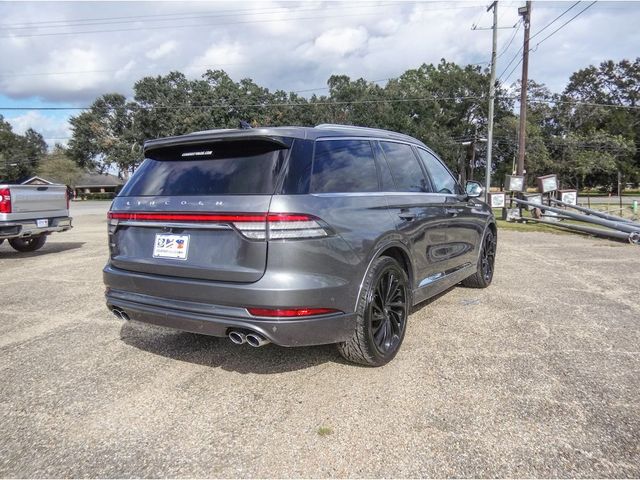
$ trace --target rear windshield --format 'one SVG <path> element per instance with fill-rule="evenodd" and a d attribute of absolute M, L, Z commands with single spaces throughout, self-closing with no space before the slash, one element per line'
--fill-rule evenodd
<path fill-rule="evenodd" d="M 209 195 L 251 194 L 273 194 L 276 187 L 278 177 L 284 163 L 288 149 L 270 142 L 260 141 L 244 142 L 226 142 L 208 145 L 168 148 L 151 152 L 121 191 L 120 196 L 186 196 Z"/>

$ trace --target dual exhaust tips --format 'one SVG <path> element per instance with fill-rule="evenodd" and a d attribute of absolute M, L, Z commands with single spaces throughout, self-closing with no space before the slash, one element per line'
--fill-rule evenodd
<path fill-rule="evenodd" d="M 269 340 L 260 334 L 252 332 L 248 333 L 236 330 L 232 330 L 228 335 L 229 339 L 235 344 L 240 345 L 246 343 L 253 347 L 258 348 L 270 343 Z M 131 319 L 125 311 L 120 308 L 115 307 L 111 310 L 114 316 L 121 320 L 128 321 Z"/>
<path fill-rule="evenodd" d="M 246 343 L 253 347 L 258 348 L 270 343 L 268 339 L 261 335 L 257 333 L 246 333 L 236 330 L 232 330 L 228 335 L 230 340 L 235 344 L 240 345 Z"/>

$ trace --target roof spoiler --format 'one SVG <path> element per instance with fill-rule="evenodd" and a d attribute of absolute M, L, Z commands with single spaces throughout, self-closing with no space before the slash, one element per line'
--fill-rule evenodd
<path fill-rule="evenodd" d="M 144 149 L 145 155 L 149 152 L 167 148 L 171 148 L 187 146 L 212 145 L 219 143 L 240 142 L 257 142 L 270 144 L 281 149 L 289 149 L 289 145 L 279 138 L 270 136 L 262 135 L 248 134 L 247 130 L 236 132 L 229 132 L 220 137 L 200 136 L 194 135 L 192 139 L 188 136 L 162 138 L 145 142 Z"/>

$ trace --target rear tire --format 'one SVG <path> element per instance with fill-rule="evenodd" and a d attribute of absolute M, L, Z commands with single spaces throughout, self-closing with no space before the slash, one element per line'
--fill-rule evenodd
<path fill-rule="evenodd" d="M 43 247 L 46 241 L 46 235 L 39 235 L 35 236 L 22 238 L 14 238 L 9 240 L 9 244 L 16 250 L 20 252 L 30 252 L 35 251 Z"/>
<path fill-rule="evenodd" d="M 492 230 L 488 228 L 485 234 L 481 245 L 481 249 L 478 261 L 476 273 L 461 282 L 463 286 L 471 288 L 486 288 L 491 284 L 494 271 L 496 248 L 496 237 Z"/>
<path fill-rule="evenodd" d="M 410 300 L 410 294 L 408 278 L 406 273 L 395 259 L 383 256 L 375 260 L 366 275 L 361 294 L 358 300 L 356 326 L 352 338 L 345 342 L 337 344 L 338 351 L 346 360 L 363 365 L 376 367 L 384 365 L 393 359 L 399 350 L 405 334 Z"/>

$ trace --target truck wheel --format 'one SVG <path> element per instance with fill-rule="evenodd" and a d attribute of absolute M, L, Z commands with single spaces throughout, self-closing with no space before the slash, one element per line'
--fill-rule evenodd
<path fill-rule="evenodd" d="M 16 250 L 20 252 L 30 252 L 35 251 L 43 247 L 46 241 L 46 235 L 39 235 L 35 236 L 21 238 L 15 238 L 9 240 L 10 245 Z"/>
<path fill-rule="evenodd" d="M 351 339 L 337 345 L 340 354 L 349 361 L 369 366 L 380 366 L 384 365 L 394 358 L 400 348 L 405 334 L 410 300 L 409 284 L 407 274 L 395 259 L 384 256 L 375 260 L 366 276 L 357 308 L 356 328 Z"/>

